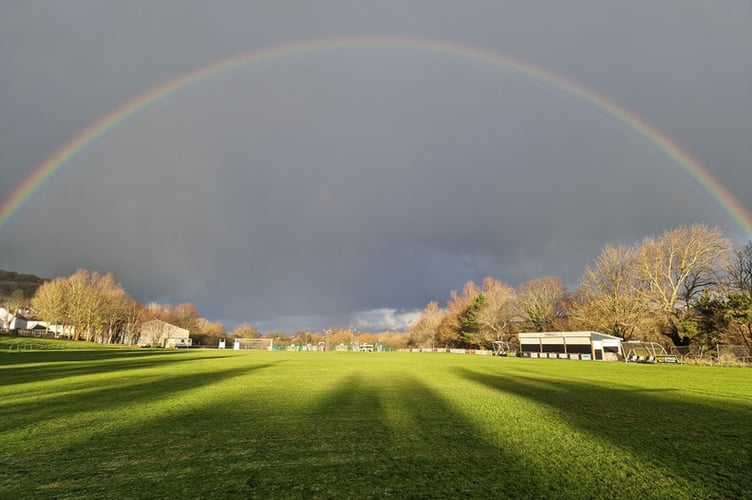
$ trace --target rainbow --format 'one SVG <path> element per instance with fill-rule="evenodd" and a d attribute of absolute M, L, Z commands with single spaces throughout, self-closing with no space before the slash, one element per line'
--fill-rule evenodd
<path fill-rule="evenodd" d="M 0 206 L 0 228 L 26 203 L 34 192 L 53 174 L 66 164 L 81 151 L 118 125 L 142 110 L 169 96 L 182 91 L 206 79 L 256 63 L 289 56 L 344 49 L 379 49 L 406 50 L 451 55 L 506 68 L 564 91 L 596 107 L 633 130 L 655 146 L 695 180 L 734 221 L 748 237 L 752 240 L 752 217 L 738 200 L 702 165 L 661 131 L 618 104 L 567 78 L 535 65 L 493 51 L 437 41 L 390 37 L 386 38 L 339 38 L 308 41 L 247 52 L 208 65 L 160 84 L 126 102 L 98 120 L 56 151 L 27 177 Z"/>

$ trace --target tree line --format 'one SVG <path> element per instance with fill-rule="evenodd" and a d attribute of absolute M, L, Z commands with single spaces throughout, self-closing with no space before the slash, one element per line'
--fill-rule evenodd
<path fill-rule="evenodd" d="M 656 341 L 668 345 L 684 346 L 692 344 L 711 347 L 719 343 L 752 346 L 752 242 L 735 249 L 720 229 L 697 224 L 669 229 L 661 235 L 648 237 L 632 245 L 605 245 L 593 263 L 587 267 L 575 290 L 569 290 L 558 277 L 537 278 L 513 287 L 489 276 L 479 284 L 470 281 L 459 291 L 452 291 L 444 308 L 434 301 L 429 303 L 403 336 L 390 331 L 374 334 L 339 328 L 314 333 L 299 331 L 292 335 L 277 331 L 267 334 L 281 344 L 325 342 L 334 345 L 362 342 L 383 342 L 393 347 L 447 347 L 488 348 L 494 340 L 508 341 L 521 331 L 593 330 L 632 340 Z M 111 275 L 79 269 L 70 276 L 44 281 L 29 300 L 19 291 L 6 296 L 1 303 L 6 310 L 18 312 L 30 306 L 34 314 L 49 324 L 62 325 L 63 333 L 74 339 L 105 343 L 135 344 L 142 324 L 153 319 L 160 319 L 189 330 L 194 345 L 217 345 L 219 339 L 229 337 L 224 325 L 201 317 L 193 304 L 163 305 L 154 303 L 142 305 L 135 301 Z M 253 338 L 263 335 L 249 323 L 238 324 L 230 333 L 230 337 Z"/>
<path fill-rule="evenodd" d="M 72 339 L 103 343 L 132 345 L 136 343 L 143 324 L 155 318 L 188 330 L 194 345 L 217 346 L 220 339 L 231 340 L 238 338 L 258 338 L 265 336 L 248 322 L 241 322 L 228 333 L 221 322 L 213 322 L 202 317 L 194 304 L 186 303 L 175 305 L 152 303 L 142 305 L 130 296 L 110 273 L 105 274 L 79 269 L 70 276 L 47 280 L 37 278 L 38 283 L 32 296 L 28 297 L 19 289 L 7 290 L 11 292 L 0 298 L 0 309 L 16 316 L 26 314 L 31 318 L 46 321 L 49 334 L 66 336 Z M 291 335 L 281 331 L 267 332 L 266 337 L 275 339 L 275 344 L 282 346 L 293 344 L 302 345 L 306 344 L 335 346 L 341 344 L 383 342 L 394 348 L 404 347 L 403 335 L 393 332 L 374 334 L 362 332 L 358 333 L 351 329 L 334 327 L 326 330 L 314 332 L 299 331 Z M 1 317 L 0 328 L 8 328 L 9 317 Z"/>
<path fill-rule="evenodd" d="M 188 330 L 195 343 L 214 346 L 219 339 L 227 336 L 222 323 L 210 321 L 200 316 L 195 305 L 184 303 L 173 306 L 154 303 L 143 305 L 132 298 L 110 273 L 105 274 L 79 269 L 69 277 L 60 277 L 42 282 L 29 299 L 16 292 L 4 298 L 3 303 L 5 309 L 16 316 L 25 314 L 44 321 L 55 328 L 55 334 L 92 342 L 130 345 L 136 343 L 142 326 L 147 321 L 159 319 Z M 250 333 L 242 328 L 231 334 L 245 335 Z"/>
<path fill-rule="evenodd" d="M 408 344 L 417 347 L 489 347 L 494 340 L 508 341 L 521 331 L 540 332 L 574 330 L 598 331 L 631 340 L 655 341 L 668 346 L 700 345 L 710 347 L 719 343 L 752 346 L 752 241 L 735 249 L 720 229 L 694 223 L 668 230 L 661 235 L 648 237 L 633 245 L 606 245 L 580 278 L 577 290 L 568 290 L 560 278 L 549 277 L 534 279 L 513 287 L 488 276 L 479 286 L 470 280 L 461 291 L 452 291 L 445 308 L 431 301 L 408 330 Z"/>

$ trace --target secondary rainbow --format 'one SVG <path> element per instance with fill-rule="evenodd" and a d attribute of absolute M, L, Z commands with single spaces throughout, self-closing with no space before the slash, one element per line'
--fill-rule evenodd
<path fill-rule="evenodd" d="M 0 206 L 0 229 L 45 181 L 80 152 L 114 127 L 140 111 L 167 97 L 214 76 L 242 68 L 254 63 L 289 56 L 344 49 L 387 49 L 437 53 L 459 57 L 499 66 L 515 71 L 527 77 L 544 82 L 593 105 L 622 123 L 646 139 L 671 159 L 697 182 L 734 221 L 748 238 L 752 239 L 752 217 L 743 206 L 705 167 L 658 129 L 618 104 L 567 78 L 540 67 L 493 51 L 437 41 L 390 37 L 386 38 L 339 38 L 315 40 L 247 52 L 203 67 L 160 84 L 126 102 L 95 122 L 59 149 L 28 176 Z"/>

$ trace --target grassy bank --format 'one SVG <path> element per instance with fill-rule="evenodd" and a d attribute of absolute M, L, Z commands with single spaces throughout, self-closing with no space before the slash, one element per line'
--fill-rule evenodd
<path fill-rule="evenodd" d="M 164 351 L 118 350 L 0 352 L 0 497 L 76 498 L 81 497 L 138 498 L 236 497 L 240 498 L 427 497 L 742 497 L 752 490 L 752 370 L 690 366 L 652 366 L 570 361 L 506 359 L 443 354 L 298 352 Z"/>

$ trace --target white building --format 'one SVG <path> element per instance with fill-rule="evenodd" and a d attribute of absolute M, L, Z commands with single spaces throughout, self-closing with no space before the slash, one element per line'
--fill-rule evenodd
<path fill-rule="evenodd" d="M 137 343 L 139 347 L 186 348 L 191 346 L 191 341 L 188 330 L 158 319 L 154 319 L 143 324 L 140 331 Z"/>
<path fill-rule="evenodd" d="M 520 345 L 520 353 L 521 357 L 596 360 L 616 360 L 625 359 L 621 344 L 621 338 L 597 332 L 582 331 L 574 332 L 534 332 L 518 334 Z"/>
<path fill-rule="evenodd" d="M 72 326 L 68 326 L 57 324 L 51 324 L 45 321 L 34 319 L 28 319 L 23 316 L 19 315 L 13 317 L 9 324 L 8 330 L 18 332 L 26 332 L 40 336 L 49 336 L 46 334 L 51 334 L 56 337 L 72 337 L 75 330 Z"/>

